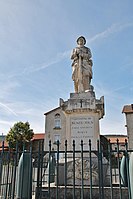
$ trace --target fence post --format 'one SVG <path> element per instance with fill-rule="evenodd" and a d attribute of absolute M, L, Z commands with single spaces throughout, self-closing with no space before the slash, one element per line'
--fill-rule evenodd
<path fill-rule="evenodd" d="M 90 171 L 90 199 L 92 199 L 92 162 L 91 151 L 92 153 L 91 146 L 91 141 L 89 138 L 89 157 L 90 165 L 89 163 L 90 169 L 89 173 Z"/>
<path fill-rule="evenodd" d="M 81 199 L 85 198 L 84 197 L 84 173 L 83 166 L 84 168 L 83 154 L 83 140 L 81 140 Z"/>
<path fill-rule="evenodd" d="M 12 191 L 12 196 L 13 198 L 12 199 L 16 198 L 15 197 L 15 185 L 16 179 L 17 167 L 18 153 L 18 141 L 16 144 L 15 156 L 14 159 L 15 157 L 14 165 L 13 178 L 13 184 L 12 188 L 13 186 Z"/>
<path fill-rule="evenodd" d="M 17 183 L 17 191 L 16 198 L 19 199 L 31 199 L 32 197 L 32 164 L 31 153 L 24 151 L 21 156 L 19 161 L 18 168 Z"/>
<path fill-rule="evenodd" d="M 130 199 L 131 199 L 132 195 L 131 197 L 131 188 L 130 179 L 129 166 L 129 159 L 128 148 L 128 144 L 126 138 L 125 140 L 125 146 L 126 150 L 125 153 L 126 161 L 127 175 L 127 179 L 128 183 L 127 181 L 128 186 L 129 198 Z"/>
<path fill-rule="evenodd" d="M 59 193 L 57 192 L 59 192 L 58 188 L 59 184 L 59 145 L 60 143 L 58 139 L 57 141 L 57 156 L 56 169 L 56 173 L 57 171 L 56 176 L 57 174 L 56 179 L 56 199 L 58 199 Z"/>
<path fill-rule="evenodd" d="M 51 165 L 49 163 L 48 172 L 48 195 L 49 199 L 50 199 L 50 169 Z M 51 151 L 51 140 L 49 140 L 49 160 L 48 160 L 50 163 Z"/>
<path fill-rule="evenodd" d="M 0 191 L 1 193 L 1 189 L 2 177 L 3 167 L 3 163 L 4 149 L 4 140 L 2 143 L 2 152 L 0 158 Z"/>
<path fill-rule="evenodd" d="M 111 146 L 110 139 L 109 140 L 108 146 L 109 158 L 110 172 L 110 180 L 111 194 L 111 199 L 113 199 L 113 187 L 112 182 L 113 184 L 112 175 L 112 150 Z"/>
<path fill-rule="evenodd" d="M 120 169 L 120 154 L 119 145 L 119 141 L 117 138 L 117 158 L 118 168 L 119 182 L 119 187 L 120 195 L 120 199 L 122 199 L 122 190 L 121 187 L 122 189 L 121 182 Z"/>
<path fill-rule="evenodd" d="M 98 156 L 98 167 L 99 181 L 99 199 L 102 199 L 102 189 L 101 191 L 102 186 L 101 177 L 102 179 L 101 172 L 101 156 L 100 152 L 101 154 L 100 146 L 100 142 L 101 141 L 97 140 L 97 144 Z"/>
<path fill-rule="evenodd" d="M 73 140 L 73 199 L 75 199 L 75 140 Z"/>
<path fill-rule="evenodd" d="M 65 188 L 64 199 L 68 198 L 67 197 L 67 140 L 65 140 Z"/>

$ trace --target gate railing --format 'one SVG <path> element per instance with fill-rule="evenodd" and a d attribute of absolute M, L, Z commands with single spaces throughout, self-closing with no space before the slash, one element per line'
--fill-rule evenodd
<path fill-rule="evenodd" d="M 132 184 L 130 181 L 130 177 L 131 169 L 129 166 L 129 155 L 133 152 L 130 150 L 128 150 L 128 145 L 126 139 L 123 149 L 117 139 L 117 144 L 115 149 L 112 148 L 112 144 L 109 142 L 105 145 L 98 140 L 97 143 L 97 150 L 91 150 L 91 142 L 89 139 L 88 144 L 88 150 L 84 150 L 84 144 L 82 140 L 78 150 L 75 149 L 75 140 L 73 143 L 72 150 L 68 150 L 67 141 L 65 141 L 64 146 L 64 150 L 61 150 L 59 141 L 57 141 L 56 146 L 56 150 L 51 149 L 51 142 L 49 142 L 49 150 L 45 152 L 40 141 L 39 145 L 38 150 L 32 152 L 32 145 L 29 144 L 28 147 L 24 145 L 23 150 L 16 145 L 16 148 L 10 148 L 12 147 L 5 148 L 4 141 L 0 151 L 0 198 L 3 199 L 11 198 L 12 199 L 16 198 L 17 191 L 17 187 L 19 183 L 19 175 L 18 177 L 19 170 L 18 166 L 21 155 L 25 153 L 29 153 L 31 158 L 32 164 L 31 170 L 32 176 L 32 182 L 30 182 L 32 187 L 32 193 L 29 193 L 30 198 L 41 199 L 48 198 L 46 199 L 57 198 L 55 199 L 64 198 L 64 199 L 71 198 L 78 198 L 82 199 L 87 198 L 97 198 L 101 199 L 108 198 L 114 199 L 121 198 L 131 199 L 132 189 Z M 22 176 L 24 175 L 22 172 Z"/>

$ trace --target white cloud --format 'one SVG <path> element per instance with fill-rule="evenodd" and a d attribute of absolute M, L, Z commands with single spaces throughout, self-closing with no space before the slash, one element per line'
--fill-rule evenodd
<path fill-rule="evenodd" d="M 4 125 L 8 125 L 8 126 L 12 125 L 12 121 L 0 120 L 0 124 Z"/>
<path fill-rule="evenodd" d="M 0 120 L 0 134 L 5 134 L 5 136 L 13 125 L 14 123 L 14 121 L 10 119 L 11 120 Z"/>
<path fill-rule="evenodd" d="M 10 76 L 9 77 L 7 73 L 6 78 L 5 80 L 5 76 L 3 80 L 0 75 L 0 86 L 1 90 L 0 93 L 1 91 L 0 100 L 3 101 L 1 100 L 7 98 L 11 95 L 9 94 L 12 94 L 14 90 L 20 86 L 19 82 L 17 82 L 17 81 L 13 79 L 11 81 Z"/>
<path fill-rule="evenodd" d="M 30 123 L 31 127 L 34 131 L 35 133 L 38 132 L 44 132 L 44 120 L 43 105 L 41 104 L 38 105 L 33 103 L 25 102 L 13 102 L 15 103 L 10 103 L 10 108 L 6 106 L 6 107 L 4 106 L 5 109 L 3 115 L 3 121 L 1 118 L 0 123 L 0 133 L 2 133 L 7 134 L 9 130 L 15 123 L 20 121 L 24 122 L 28 121 Z M 9 111 L 12 115 L 12 117 L 10 117 L 9 113 L 8 115 Z M 2 115 L 2 112 L 1 113 Z"/>

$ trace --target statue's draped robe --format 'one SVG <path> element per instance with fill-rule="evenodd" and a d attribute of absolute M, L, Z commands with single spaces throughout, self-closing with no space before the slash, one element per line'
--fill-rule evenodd
<path fill-rule="evenodd" d="M 72 68 L 72 78 L 74 82 L 75 88 L 75 92 L 84 92 L 85 90 L 89 90 L 90 83 L 92 78 L 92 66 L 91 53 L 90 49 L 84 46 L 82 47 L 77 47 L 74 49 L 73 50 L 72 54 L 71 59 L 73 59 Z"/>

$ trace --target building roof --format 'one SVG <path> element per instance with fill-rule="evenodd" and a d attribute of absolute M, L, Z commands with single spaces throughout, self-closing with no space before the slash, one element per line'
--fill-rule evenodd
<path fill-rule="evenodd" d="M 128 139 L 127 135 L 105 135 L 105 136 L 109 141 L 110 139 L 110 143 L 117 143 L 117 139 L 119 142 L 120 143 L 125 143 L 125 140 L 129 141 L 128 140 Z"/>
<path fill-rule="evenodd" d="M 116 138 L 112 137 L 113 138 L 108 138 L 110 139 L 110 143 L 117 143 L 117 139 L 119 143 L 125 143 L 125 139 L 126 140 L 128 139 L 124 137 L 120 137 Z"/>
<path fill-rule="evenodd" d="M 43 114 L 46 115 L 50 113 L 59 109 L 60 109 L 60 107 L 56 107 L 58 108 L 55 108 Z"/>
<path fill-rule="evenodd" d="M 0 151 L 2 151 L 3 146 L 4 146 L 4 150 L 8 149 L 9 146 L 7 141 L 0 141 Z M 3 145 L 3 144 L 4 144 L 5 145 Z"/>
<path fill-rule="evenodd" d="M 44 139 L 45 135 L 45 133 L 38 133 L 34 134 L 34 135 L 32 139 L 32 141 L 35 140 L 40 140 Z"/>
<path fill-rule="evenodd" d="M 123 108 L 122 113 L 133 113 L 133 104 L 129 105 L 125 105 Z"/>
<path fill-rule="evenodd" d="M 32 141 L 37 140 L 44 140 L 45 134 L 46 133 L 38 133 L 34 134 L 34 135 L 32 139 Z M 9 146 L 7 141 L 5 139 L 6 136 L 4 136 L 4 140 L 3 141 L 1 140 L 0 141 L 0 152 L 2 149 L 3 142 L 4 141 L 4 148 L 7 148 Z"/>

